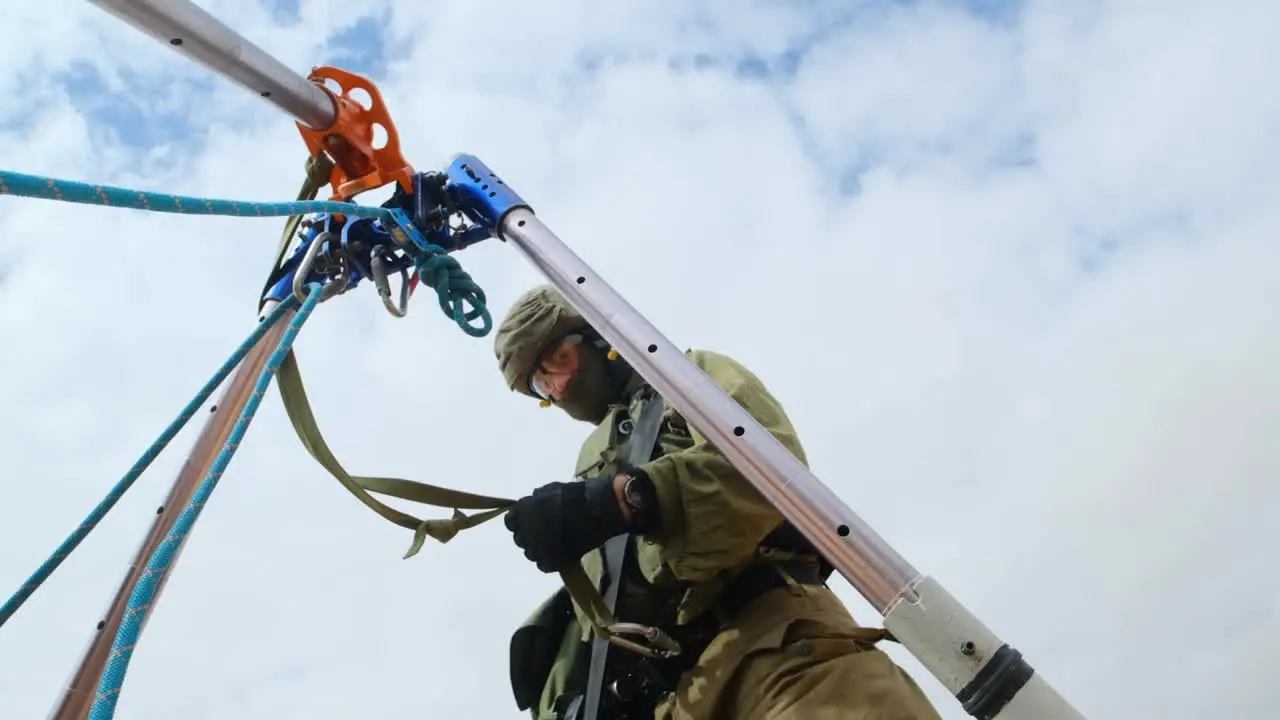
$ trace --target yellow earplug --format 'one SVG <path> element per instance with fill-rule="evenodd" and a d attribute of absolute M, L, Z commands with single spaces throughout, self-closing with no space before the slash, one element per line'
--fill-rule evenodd
<path fill-rule="evenodd" d="M 550 407 L 552 403 L 548 400 L 544 399 L 540 401 L 539 406 L 542 408 L 546 408 Z"/>
<path fill-rule="evenodd" d="M 611 347 L 607 354 L 607 356 L 610 361 L 614 361 L 618 359 L 619 355 L 618 351 L 614 348 Z"/>

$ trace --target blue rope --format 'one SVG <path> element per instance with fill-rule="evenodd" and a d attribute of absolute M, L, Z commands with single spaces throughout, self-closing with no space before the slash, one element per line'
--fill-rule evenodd
<path fill-rule="evenodd" d="M 88 720 L 111 720 L 132 654 L 159 584 L 159 580 L 188 534 L 242 441 L 252 420 L 276 373 L 287 357 L 297 334 L 319 301 L 322 291 L 321 284 L 311 283 L 307 297 L 283 334 L 276 349 L 270 357 L 228 438 L 206 475 L 169 532 L 150 558 L 131 594 L 104 671 L 100 679 Z"/>
<path fill-rule="evenodd" d="M 404 210 L 391 209 L 395 222 L 407 232 L 415 248 L 413 255 L 415 270 L 422 284 L 435 290 L 441 311 L 453 320 L 465 332 L 474 337 L 483 337 L 492 330 L 492 318 L 487 308 L 485 293 L 462 268 L 458 261 L 443 248 L 427 241 L 421 234 Z M 477 328 L 470 323 L 478 318 L 482 324 Z M 464 311 L 464 304 L 470 304 L 474 310 Z"/>
<path fill-rule="evenodd" d="M 463 331 L 474 337 L 483 337 L 492 330 L 492 318 L 485 304 L 485 294 L 454 258 L 442 248 L 427 242 L 405 212 L 396 209 L 333 201 L 295 201 L 276 203 L 205 198 L 150 192 L 105 185 L 100 185 L 0 170 L 0 194 L 167 213 L 245 217 L 273 217 L 325 213 L 377 220 L 385 226 L 403 229 L 418 250 L 414 255 L 415 266 L 422 282 L 436 291 L 442 312 L 455 321 Z M 469 324 L 476 319 L 482 320 L 479 328 Z M 463 303 L 472 305 L 473 310 L 464 312 Z"/>
<path fill-rule="evenodd" d="M 291 295 L 256 326 L 254 330 L 154 442 L 94 509 L 89 514 L 81 524 L 0 608 L 0 627 L 4 624 L 48 578 L 99 523 L 203 405 L 216 389 L 287 310 L 297 305 L 297 300 Z"/>
<path fill-rule="evenodd" d="M 0 170 L 0 195 L 10 195 L 84 204 L 116 207 L 166 213 L 247 217 L 274 217 L 322 213 L 342 214 L 347 216 L 377 219 L 387 223 L 396 222 L 389 209 L 376 206 L 364 206 L 353 203 L 332 201 L 295 201 L 275 203 L 204 198 L 143 191 L 105 185 L 99 185 Z"/>

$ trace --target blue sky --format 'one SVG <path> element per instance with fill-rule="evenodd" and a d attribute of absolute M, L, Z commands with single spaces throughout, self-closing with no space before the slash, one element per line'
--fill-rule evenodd
<path fill-rule="evenodd" d="M 198 154 L 203 147 L 206 124 L 200 113 L 186 107 L 156 108 L 156 97 L 197 97 L 226 82 L 207 73 L 198 73 L 197 77 L 161 72 L 139 73 L 126 67 L 109 79 L 92 61 L 78 61 L 50 76 L 67 94 L 75 107 L 92 124 L 95 133 L 127 148 L 145 150 L 156 145 L 172 145 L 175 156 Z M 384 77 L 390 64 L 407 57 L 405 46 L 392 42 L 386 31 L 391 18 L 387 11 L 359 16 L 328 34 L 320 44 L 323 62 L 376 79 Z M 298 2 L 263 2 L 276 26 L 286 27 L 298 23 Z M 174 52 L 168 62 L 175 64 L 188 62 Z M 121 25 L 119 32 L 130 32 L 129 27 Z"/>
<path fill-rule="evenodd" d="M 137 72 L 125 67 L 108 79 L 92 61 L 77 61 L 50 76 L 94 127 L 92 131 L 130 148 L 144 150 L 155 145 L 172 145 L 174 159 L 201 151 L 206 130 L 199 114 L 182 107 L 156 107 L 156 97 L 183 98 L 209 93 L 220 81 L 205 73 Z M 793 80 L 807 57 L 853 27 L 874 35 L 875 27 L 896 11 L 923 4 L 911 2 L 862 2 L 854 4 L 814 2 L 805 26 L 788 38 L 783 49 L 763 55 L 747 46 L 732 52 L 718 51 L 719 24 L 693 8 L 684 20 L 705 27 L 706 49 L 673 53 L 659 60 L 676 72 L 719 73 L 784 89 Z M 383 80 L 391 65 L 411 56 L 407 41 L 397 40 L 388 32 L 393 16 L 384 8 L 343 21 L 343 26 L 330 30 L 315 50 L 319 61 Z M 834 189 L 845 194 L 857 192 L 860 174 L 875 164 L 883 153 L 875 146 L 865 147 L 848 159 L 832 159 L 830 150 L 811 135 L 804 114 L 780 92 L 780 99 L 787 107 L 793 127 L 812 160 L 825 168 Z M 1015 21 L 1022 3 L 991 0 L 967 0 L 927 4 L 931 7 L 951 7 L 984 24 L 1006 29 Z M 654 59 L 629 56 L 603 47 L 580 54 L 576 67 L 581 74 L 576 82 L 588 82 L 606 60 L 610 66 Z M 294 27 L 300 22 L 299 3 L 292 0 L 261 1 L 277 28 Z M 1034 140 L 1028 136 L 1011 139 L 993 161 L 1001 164 L 1029 162 Z M 23 123 L 22 113 L 7 118 L 7 123 Z M 942 145 L 963 140 L 940 139 Z M 171 63 L 184 62 L 173 55 Z"/>

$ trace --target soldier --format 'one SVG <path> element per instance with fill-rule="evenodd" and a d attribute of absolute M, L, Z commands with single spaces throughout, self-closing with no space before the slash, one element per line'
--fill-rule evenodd
<path fill-rule="evenodd" d="M 883 630 L 859 627 L 825 581 L 833 570 L 802 535 L 635 371 L 628 366 L 555 288 L 541 285 L 519 297 L 497 329 L 495 343 L 497 361 L 508 387 L 596 427 L 583 444 L 572 481 L 544 484 L 510 508 L 504 522 L 527 559 L 548 574 L 578 562 L 612 605 L 617 620 L 660 629 L 681 646 L 675 658 L 653 658 L 594 639 L 587 615 L 562 591 L 549 598 L 511 638 L 511 680 L 518 707 L 535 719 L 776 720 L 939 720 L 938 714 L 912 679 L 874 644 L 887 636 Z M 805 454 L 782 407 L 751 372 L 725 355 L 698 349 L 688 357 L 804 463 Z"/>

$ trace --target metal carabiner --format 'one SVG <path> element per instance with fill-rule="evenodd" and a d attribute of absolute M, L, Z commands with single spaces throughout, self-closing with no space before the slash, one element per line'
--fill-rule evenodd
<path fill-rule="evenodd" d="M 603 628 L 608 634 L 607 640 L 611 643 L 648 657 L 653 657 L 665 659 L 680 655 L 681 647 L 677 641 L 658 628 L 632 623 L 616 623 Z M 627 639 L 622 635 L 638 635 L 650 644 L 647 645 Z"/>
<path fill-rule="evenodd" d="M 410 285 L 409 278 L 406 268 L 401 268 L 399 272 L 402 281 L 398 308 L 391 300 L 391 290 L 382 254 L 376 249 L 371 253 L 370 268 L 371 275 L 384 306 L 391 315 L 398 318 L 406 317 L 410 294 Z"/>
<path fill-rule="evenodd" d="M 307 296 L 306 288 L 307 279 L 310 274 L 321 247 L 335 235 L 326 229 L 315 236 L 312 240 L 294 273 L 292 288 L 294 296 L 301 302 L 305 301 Z M 343 273 L 343 282 L 339 283 L 337 279 L 326 283 L 320 301 L 322 302 L 346 290 L 350 282 L 350 272 L 348 268 Z"/>

